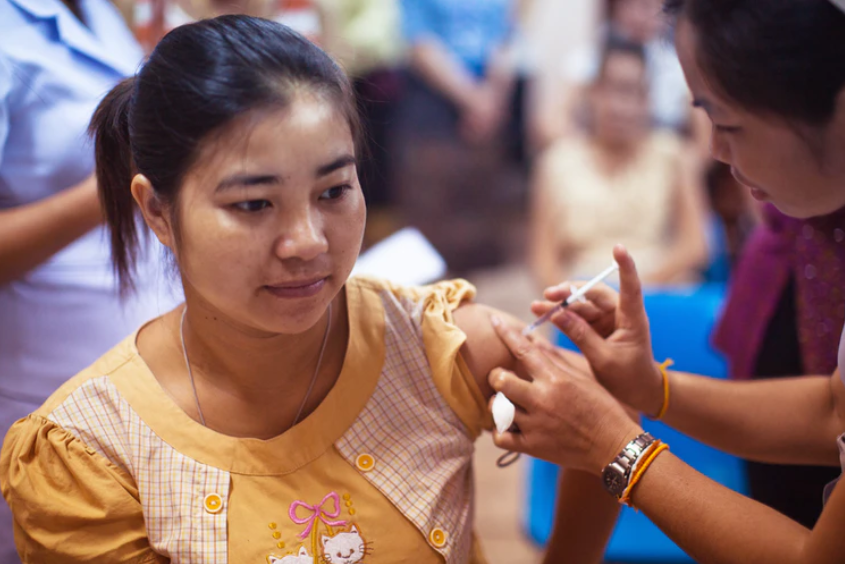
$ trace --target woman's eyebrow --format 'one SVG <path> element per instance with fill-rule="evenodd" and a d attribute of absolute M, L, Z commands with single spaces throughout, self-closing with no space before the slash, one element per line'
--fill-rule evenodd
<path fill-rule="evenodd" d="M 353 165 L 357 166 L 357 160 L 355 156 L 350 154 L 347 154 L 339 157 L 333 161 L 317 168 L 316 173 L 317 178 L 328 175 L 337 170 Z"/>
<path fill-rule="evenodd" d="M 694 98 L 692 102 L 692 107 L 702 109 L 709 115 L 719 114 L 718 109 L 710 100 L 705 98 Z"/>
<path fill-rule="evenodd" d="M 222 192 L 234 187 L 240 187 L 262 185 L 280 184 L 284 182 L 281 177 L 274 175 L 256 175 L 242 174 L 228 177 L 222 180 L 215 189 L 216 193 Z"/>
<path fill-rule="evenodd" d="M 243 174 L 238 174 L 226 178 L 221 181 L 216 188 L 215 192 L 223 192 L 234 187 L 244 187 L 260 185 L 275 185 L 284 183 L 284 179 L 280 176 L 275 175 Z M 329 163 L 319 166 L 316 170 L 315 176 L 318 178 L 328 175 L 340 169 L 353 165 L 357 165 L 357 160 L 355 156 L 348 154 L 339 157 Z"/>

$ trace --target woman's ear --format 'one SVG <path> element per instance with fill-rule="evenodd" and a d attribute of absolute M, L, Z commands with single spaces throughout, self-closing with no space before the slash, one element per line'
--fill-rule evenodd
<path fill-rule="evenodd" d="M 147 225 L 155 234 L 158 239 L 162 244 L 175 251 L 174 245 L 175 239 L 173 225 L 167 208 L 157 196 L 149 179 L 138 173 L 133 179 L 131 186 L 131 192 L 142 214 Z"/>

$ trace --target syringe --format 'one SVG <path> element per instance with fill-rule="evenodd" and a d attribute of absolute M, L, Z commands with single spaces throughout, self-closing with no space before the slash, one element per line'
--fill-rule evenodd
<path fill-rule="evenodd" d="M 617 271 L 620 267 L 615 263 L 600 274 L 575 291 L 567 300 L 556 306 L 523 330 L 522 334 L 526 336 L 548 321 L 553 317 L 564 309 L 580 299 L 584 296 L 595 286 Z"/>

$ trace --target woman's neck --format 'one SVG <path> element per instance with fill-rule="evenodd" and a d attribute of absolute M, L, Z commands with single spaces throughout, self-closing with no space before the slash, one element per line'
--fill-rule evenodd
<path fill-rule="evenodd" d="M 217 313 L 209 310 L 201 304 L 188 302 L 183 334 L 195 377 L 200 376 L 216 387 L 227 389 L 231 393 L 247 396 L 254 394 L 263 396 L 276 390 L 289 390 L 295 382 L 313 373 L 327 328 L 328 316 L 326 311 L 316 324 L 301 334 L 269 334 L 241 327 Z"/>
<path fill-rule="evenodd" d="M 303 419 L 319 405 L 334 385 L 343 365 L 349 333 L 345 295 L 342 291 L 332 304 L 331 326 L 327 325 L 329 316 L 325 313 L 314 326 L 299 335 L 271 335 L 245 329 L 188 297 L 184 325 L 180 324 L 182 312 L 174 312 L 165 319 L 158 336 L 142 340 L 143 334 L 138 339 L 139 350 L 161 385 L 185 412 L 218 432 L 233 436 L 267 439 L 281 434 Z M 326 347 L 318 370 L 318 361 L 325 337 Z M 189 371 L 185 361 L 186 355 L 191 367 Z M 181 344 L 184 335 L 184 352 Z"/>
<path fill-rule="evenodd" d="M 600 136 L 594 136 L 592 140 L 592 145 L 595 151 L 598 163 L 602 170 L 611 174 L 622 168 L 635 158 L 638 152 L 639 146 L 636 142 L 627 143 L 614 140 L 605 139 Z"/>

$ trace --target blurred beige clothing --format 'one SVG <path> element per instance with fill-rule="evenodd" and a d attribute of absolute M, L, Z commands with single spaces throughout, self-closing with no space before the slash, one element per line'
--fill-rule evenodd
<path fill-rule="evenodd" d="M 682 144 L 676 136 L 668 133 L 653 133 L 641 142 L 637 155 L 616 170 L 604 170 L 594 145 L 586 138 L 562 140 L 552 146 L 544 157 L 547 174 L 546 178 L 556 178 L 557 182 L 547 182 L 540 188 L 548 191 L 545 200 L 551 208 L 548 212 L 553 227 L 546 232 L 555 234 L 556 240 L 544 242 L 560 250 L 562 261 L 561 268 L 566 278 L 587 278 L 596 275 L 610 264 L 612 247 L 619 243 L 625 244 L 637 261 L 641 277 L 659 268 L 670 239 L 673 221 L 674 199 L 679 188 L 682 163 Z"/>

